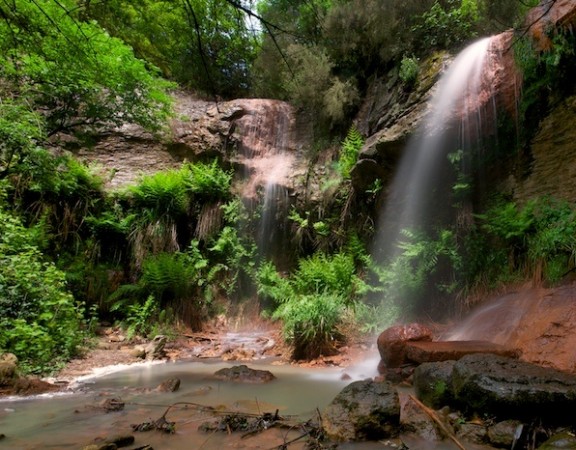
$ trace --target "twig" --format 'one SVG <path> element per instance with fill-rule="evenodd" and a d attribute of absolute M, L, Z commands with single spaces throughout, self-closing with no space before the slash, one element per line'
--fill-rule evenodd
<path fill-rule="evenodd" d="M 449 438 L 456 444 L 458 448 L 462 450 L 467 450 L 457 439 L 454 435 L 442 421 L 438 417 L 436 413 L 431 409 L 426 406 L 420 401 L 411 394 L 409 394 L 409 398 L 413 400 L 417 406 L 421 408 L 441 429 L 446 435 Z"/>

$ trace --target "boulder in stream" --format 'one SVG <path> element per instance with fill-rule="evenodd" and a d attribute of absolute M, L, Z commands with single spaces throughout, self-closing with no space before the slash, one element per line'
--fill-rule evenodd
<path fill-rule="evenodd" d="M 366 440 L 377 440 L 397 435 L 400 418 L 400 405 L 398 393 L 393 385 L 387 382 L 376 382 L 372 380 L 355 381 L 345 387 L 322 412 L 322 426 L 329 438 L 339 442 Z"/>
<path fill-rule="evenodd" d="M 417 396 L 426 404 L 435 407 L 445 404 L 453 405 L 466 411 L 482 414 L 488 414 L 507 419 L 530 419 L 539 417 L 549 424 L 560 424 L 569 421 L 576 406 L 576 376 L 553 369 L 501 356 L 489 354 L 473 354 L 465 356 L 456 362 L 432 363 L 423 363 L 414 373 L 414 384 Z"/>
<path fill-rule="evenodd" d="M 157 335 L 148 344 L 144 345 L 136 345 L 132 351 L 132 356 L 143 359 L 150 360 L 162 359 L 165 355 L 164 348 L 166 344 L 167 340 L 166 336 L 162 335 Z"/>
<path fill-rule="evenodd" d="M 406 343 L 417 341 L 431 341 L 433 333 L 428 327 L 418 323 L 410 323 L 412 324 L 399 325 L 391 327 L 383 331 L 379 336 L 377 340 L 377 345 L 380 355 L 382 364 L 387 368 L 397 368 L 406 363 Z"/>
<path fill-rule="evenodd" d="M 228 381 L 246 383 L 267 383 L 277 378 L 269 371 L 253 369 L 245 365 L 239 365 L 228 368 L 221 369 L 214 373 L 214 377 L 221 380 Z"/>
<path fill-rule="evenodd" d="M 576 407 L 576 376 L 555 370 L 501 356 L 483 354 L 465 356 L 454 365 L 452 376 L 452 388 L 456 400 L 465 404 L 469 409 L 511 418 L 522 418 L 541 417 L 547 420 L 568 420 Z"/>

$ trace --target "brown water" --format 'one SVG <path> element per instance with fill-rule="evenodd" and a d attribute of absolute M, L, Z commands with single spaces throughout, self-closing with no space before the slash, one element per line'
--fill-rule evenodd
<path fill-rule="evenodd" d="M 92 442 L 93 438 L 121 434 L 132 434 L 131 425 L 158 419 L 170 404 L 177 402 L 189 402 L 214 407 L 221 411 L 249 412 L 258 414 L 278 410 L 283 417 L 295 415 L 294 420 L 314 418 L 316 409 L 323 409 L 349 381 L 341 381 L 342 369 L 320 369 L 308 370 L 290 366 L 250 365 L 255 368 L 271 370 L 278 379 L 265 385 L 231 383 L 212 379 L 211 375 L 218 369 L 235 365 L 227 363 L 180 362 L 137 366 L 105 375 L 81 380 L 74 392 L 30 398 L 0 399 L 0 433 L 7 436 L 0 441 L 0 448 L 29 450 L 34 449 L 78 449 Z M 176 434 L 164 435 L 158 432 L 134 433 L 137 439 L 135 446 L 150 444 L 156 449 L 167 449 L 272 448 L 283 443 L 287 436 L 298 436 L 298 432 L 289 433 L 285 430 L 273 430 L 262 435 L 245 439 L 220 433 L 209 434 L 196 431 L 202 421 L 213 420 L 214 415 L 192 406 L 184 408 L 180 407 L 169 413 L 166 419 L 176 422 Z M 93 409 L 103 399 L 119 397 L 126 403 L 124 411 L 107 413 Z M 181 389 L 174 393 L 161 393 L 150 391 L 171 376 L 181 378 Z"/>

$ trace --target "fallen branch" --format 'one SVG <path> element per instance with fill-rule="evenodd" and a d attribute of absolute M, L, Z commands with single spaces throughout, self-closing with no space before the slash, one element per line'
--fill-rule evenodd
<path fill-rule="evenodd" d="M 426 406 L 420 401 L 411 394 L 409 394 L 409 398 L 413 400 L 418 407 L 422 409 L 440 428 L 445 434 L 449 438 L 455 443 L 458 448 L 462 450 L 467 450 L 458 440 L 452 432 L 437 415 L 434 411 Z"/>

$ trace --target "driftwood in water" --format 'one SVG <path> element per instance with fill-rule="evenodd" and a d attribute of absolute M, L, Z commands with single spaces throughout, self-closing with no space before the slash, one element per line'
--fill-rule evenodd
<path fill-rule="evenodd" d="M 429 408 L 412 395 L 408 395 L 415 403 L 419 407 L 435 422 L 448 438 L 452 440 L 458 448 L 462 450 L 466 450 L 464 446 L 463 446 L 449 429 L 437 415 L 434 411 Z"/>
<path fill-rule="evenodd" d="M 190 402 L 178 402 L 169 406 L 159 419 L 132 425 L 133 431 L 142 432 L 155 430 L 170 434 L 176 433 L 176 423 L 167 419 L 168 413 L 177 406 L 182 406 L 199 411 L 209 413 L 220 419 L 214 422 L 204 422 L 199 427 L 199 431 L 212 432 L 225 432 L 229 434 L 236 432 L 242 432 L 242 438 L 249 437 L 274 427 L 279 427 L 302 432 L 299 436 L 285 442 L 277 447 L 278 450 L 286 450 L 289 446 L 307 438 L 307 448 L 311 450 L 325 450 L 335 448 L 332 444 L 324 444 L 325 436 L 321 424 L 320 415 L 318 411 L 319 419 L 317 423 L 311 420 L 304 422 L 293 422 L 289 418 L 280 416 L 278 409 L 273 413 L 258 414 L 216 410 L 212 407 Z"/>

